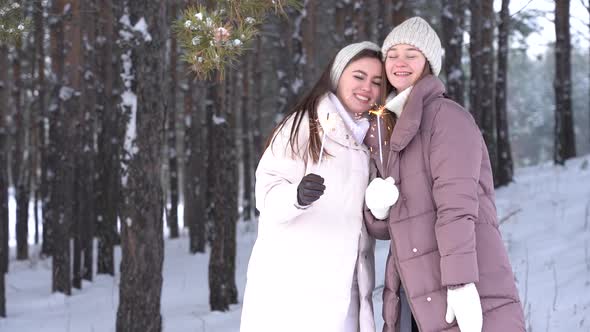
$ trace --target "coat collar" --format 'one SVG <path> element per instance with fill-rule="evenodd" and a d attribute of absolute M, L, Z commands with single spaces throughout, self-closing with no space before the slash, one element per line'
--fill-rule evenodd
<path fill-rule="evenodd" d="M 327 136 L 332 140 L 346 147 L 357 150 L 362 150 L 368 152 L 368 148 L 363 144 L 357 143 L 335 106 L 330 100 L 327 94 L 320 99 L 317 110 L 318 120 L 322 129 L 325 130 Z M 367 119 L 363 118 L 358 121 L 368 121 Z"/>
<path fill-rule="evenodd" d="M 421 123 L 425 106 L 431 103 L 434 99 L 442 96 L 445 91 L 444 85 L 439 78 L 432 75 L 428 75 L 415 84 L 407 99 L 404 109 L 396 123 L 390 139 L 390 150 L 399 152 L 404 149 L 414 137 L 418 131 Z"/>

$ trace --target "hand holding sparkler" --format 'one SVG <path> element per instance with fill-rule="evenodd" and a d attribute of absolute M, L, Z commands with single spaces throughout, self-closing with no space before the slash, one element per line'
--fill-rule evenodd
<path fill-rule="evenodd" d="M 380 106 L 374 105 L 373 109 L 369 110 L 369 113 L 377 115 L 376 116 L 377 124 L 378 136 L 379 156 L 381 165 L 383 166 L 382 138 L 381 131 L 381 126 L 380 119 L 385 109 L 385 106 Z"/>

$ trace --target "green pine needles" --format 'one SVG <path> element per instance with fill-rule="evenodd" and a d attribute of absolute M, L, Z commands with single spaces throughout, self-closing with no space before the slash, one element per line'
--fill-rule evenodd
<path fill-rule="evenodd" d="M 217 72 L 219 80 L 223 79 L 225 68 L 235 62 L 246 49 L 247 43 L 256 37 L 259 32 L 258 28 L 267 14 L 273 11 L 284 16 L 286 7 L 300 8 L 300 1 L 294 0 L 225 0 L 217 2 L 215 10 L 208 10 L 205 6 L 191 7 L 183 11 L 181 18 L 175 22 L 174 27 L 179 43 L 184 51 L 183 60 L 190 64 L 192 71 L 201 79 L 207 79 L 212 73 Z"/>
<path fill-rule="evenodd" d="M 14 43 L 19 41 L 23 33 L 28 30 L 30 25 L 28 21 L 23 18 L 23 12 L 20 4 L 11 0 L 0 0 L 0 43 Z"/>

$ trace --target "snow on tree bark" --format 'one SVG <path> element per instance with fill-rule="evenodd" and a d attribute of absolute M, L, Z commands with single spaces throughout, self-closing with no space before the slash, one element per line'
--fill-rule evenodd
<path fill-rule="evenodd" d="M 47 205 L 45 218 L 47 223 L 49 246 L 52 250 L 52 291 L 63 293 L 67 295 L 71 295 L 71 287 L 70 228 L 73 216 L 72 204 L 73 198 L 73 162 L 69 148 L 71 141 L 71 121 L 66 114 L 66 105 L 63 91 L 68 86 L 65 76 L 66 54 L 72 50 L 66 51 L 65 34 L 66 25 L 64 21 L 65 15 L 70 13 L 65 11 L 69 6 L 69 1 L 65 0 L 54 1 L 51 9 L 52 17 L 50 21 L 51 41 L 52 74 L 54 78 L 52 96 L 49 109 L 49 142 L 47 166 L 48 170 L 48 178 L 49 198 Z"/>
<path fill-rule="evenodd" d="M 163 194 L 159 179 L 160 171 L 163 161 L 161 153 L 165 138 L 165 117 L 164 102 L 160 95 L 164 75 L 166 26 L 166 2 L 133 0 L 124 2 L 128 10 L 121 18 L 122 28 L 121 33 L 124 50 L 123 75 L 126 75 L 126 89 L 123 99 L 125 114 L 128 127 L 125 146 L 126 170 L 123 192 L 121 239 L 122 254 L 119 296 L 120 301 L 117 313 L 116 330 L 120 332 L 157 332 L 162 330 L 162 317 L 160 312 L 162 283 L 162 269 L 164 256 L 163 247 L 162 221 Z"/>

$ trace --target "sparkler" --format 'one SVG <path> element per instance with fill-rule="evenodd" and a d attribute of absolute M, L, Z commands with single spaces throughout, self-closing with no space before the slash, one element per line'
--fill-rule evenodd
<path fill-rule="evenodd" d="M 378 138 L 379 150 L 379 154 L 381 165 L 383 165 L 382 143 L 381 129 L 380 122 L 380 118 L 383 113 L 385 109 L 385 106 L 380 106 L 374 105 L 374 109 L 371 109 L 369 112 L 376 115 L 377 121 Z"/>

